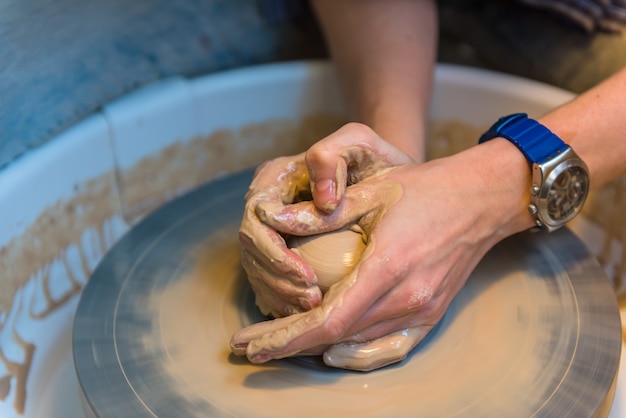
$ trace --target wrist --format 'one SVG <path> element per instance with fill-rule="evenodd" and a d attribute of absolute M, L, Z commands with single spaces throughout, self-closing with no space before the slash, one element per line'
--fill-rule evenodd
<path fill-rule="evenodd" d="M 468 149 L 468 159 L 474 167 L 471 169 L 477 173 L 475 180 L 482 191 L 482 204 L 483 216 L 488 224 L 487 229 L 493 236 L 496 242 L 509 236 L 535 226 L 534 218 L 528 210 L 530 198 L 531 172 L 529 164 L 523 155 L 514 145 L 504 138 L 498 137 L 490 141 Z M 467 173 L 473 172 L 468 169 Z"/>
<path fill-rule="evenodd" d="M 558 229 L 574 218 L 579 213 L 586 199 L 589 189 L 589 174 L 587 165 L 580 158 L 572 148 L 547 127 L 523 113 L 517 113 L 499 118 L 479 139 L 479 143 L 487 142 L 495 138 L 504 138 L 516 147 L 532 167 L 532 182 L 529 188 L 530 195 L 529 212 L 533 215 L 536 225 L 549 232 Z"/>

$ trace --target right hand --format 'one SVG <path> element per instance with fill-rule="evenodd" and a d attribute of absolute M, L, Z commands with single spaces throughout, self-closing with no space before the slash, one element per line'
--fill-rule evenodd
<path fill-rule="evenodd" d="M 503 139 L 495 139 L 452 156 L 419 164 L 407 164 L 387 168 L 376 151 L 388 146 L 370 130 L 360 129 L 359 125 L 352 125 L 342 132 L 346 141 L 338 145 L 342 138 L 319 141 L 307 154 L 307 161 L 312 154 L 327 156 L 327 162 L 344 161 L 347 167 L 358 167 L 353 174 L 366 176 L 347 188 L 336 209 L 330 213 L 323 213 L 309 201 L 283 206 L 283 211 L 265 209 L 263 220 L 277 231 L 292 235 L 307 235 L 312 231 L 330 231 L 357 223 L 367 235 L 366 248 L 351 273 L 331 287 L 319 305 L 306 312 L 249 326 L 231 337 L 231 350 L 238 355 L 246 355 L 254 364 L 291 356 L 324 354 L 324 362 L 329 366 L 359 370 L 370 370 L 402 360 L 438 322 L 475 267 L 489 249 L 503 238 L 533 225 L 532 217 L 527 213 L 528 165 L 522 154 L 509 142 Z M 328 174 L 341 171 L 332 167 L 317 166 L 310 162 L 307 167 L 314 169 L 316 178 L 327 168 Z M 337 146 L 330 152 L 325 148 Z"/>

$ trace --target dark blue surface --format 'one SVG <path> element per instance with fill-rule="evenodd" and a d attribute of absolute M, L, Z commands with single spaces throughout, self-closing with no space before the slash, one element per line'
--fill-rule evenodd
<path fill-rule="evenodd" d="M 28 150 L 38 146 L 100 109 L 103 105 L 144 85 L 172 75 L 194 76 L 232 68 L 281 60 L 307 58 L 321 54 L 303 46 L 304 40 L 316 37 L 307 34 L 314 28 L 310 16 L 297 9 L 286 9 L 280 13 L 257 0 L 32 0 L 0 0 L 0 168 Z"/>

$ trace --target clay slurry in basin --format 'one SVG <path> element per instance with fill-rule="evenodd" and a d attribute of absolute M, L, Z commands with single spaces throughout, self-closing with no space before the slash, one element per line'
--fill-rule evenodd
<path fill-rule="evenodd" d="M 196 416 L 291 417 L 296 410 L 307 416 L 411 417 L 418 416 L 601 416 L 600 408 L 612 401 L 611 385 L 615 377 L 621 347 L 619 317 L 614 295 L 597 264 L 567 229 L 547 235 L 521 234 L 499 244 L 481 262 L 436 329 L 419 346 L 406 362 L 370 373 L 355 373 L 343 370 L 314 368 L 308 363 L 285 359 L 257 366 L 231 354 L 228 345 L 231 336 L 241 328 L 264 319 L 254 307 L 254 296 L 240 265 L 237 227 L 240 223 L 245 193 L 253 175 L 252 171 L 222 178 L 174 201 L 143 219 L 110 250 L 83 291 L 76 315 L 73 344 L 77 374 L 89 406 L 100 416 Z"/>
<path fill-rule="evenodd" d="M 287 242 L 288 247 L 297 253 L 309 263 L 315 272 L 318 280 L 318 285 L 322 292 L 326 292 L 328 288 L 349 274 L 359 259 L 366 245 L 366 237 L 360 226 L 354 225 L 353 227 L 316 235 L 299 237 L 294 236 L 289 238 Z"/>

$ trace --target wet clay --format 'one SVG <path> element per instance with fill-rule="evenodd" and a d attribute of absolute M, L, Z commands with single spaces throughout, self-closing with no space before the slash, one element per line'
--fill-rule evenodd
<path fill-rule="evenodd" d="M 316 273 L 319 288 L 323 293 L 331 286 L 349 274 L 359 259 L 365 247 L 366 241 L 364 232 L 357 226 L 350 228 L 318 235 L 301 237 L 290 237 L 287 241 L 287 246 L 296 252 L 308 262 Z"/>
<path fill-rule="evenodd" d="M 217 411 L 235 416 L 288 417 L 297 409 L 306 417 L 330 411 L 338 416 L 422 416 L 498 416 L 506 411 L 515 411 L 521 416 L 532 416 L 559 383 L 559 377 L 571 369 L 570 358 L 576 352 L 577 306 L 567 279 L 544 267 L 529 273 L 523 267 L 528 263 L 537 266 L 545 265 L 539 254 L 507 250 L 489 255 L 478 267 L 439 325 L 405 363 L 369 373 L 355 373 L 328 369 L 307 360 L 281 360 L 262 365 L 254 365 L 228 354 L 228 341 L 231 333 L 248 324 L 242 310 L 240 292 L 251 292 L 241 285 L 245 279 L 238 265 L 238 243 L 235 234 L 225 229 L 216 233 L 194 256 L 195 263 L 188 272 L 172 278 L 166 287 L 151 294 L 148 309 L 153 322 L 140 337 L 146 351 L 153 351 L 162 370 L 153 375 L 163 377 L 167 391 L 162 397 L 182 397 L 190 408 L 212 412 Z"/>
<path fill-rule="evenodd" d="M 320 113 L 296 121 L 274 120 L 247 125 L 237 130 L 219 130 L 208 136 L 197 137 L 187 142 L 176 142 L 155 155 L 143 159 L 130 169 L 107 173 L 75 186 L 76 194 L 68 199 L 61 199 L 45 209 L 23 234 L 12 239 L 0 249 L 0 270 L 2 274 L 0 289 L 0 335 L 10 334 L 9 338 L 21 352 L 17 359 L 5 356 L 5 346 L 0 347 L 0 375 L 0 403 L 12 393 L 14 410 L 23 414 L 27 398 L 26 387 L 36 346 L 22 337 L 23 333 L 17 325 L 9 321 L 11 311 L 20 311 L 12 317 L 26 315 L 33 321 L 43 320 L 81 291 L 97 262 L 117 239 L 120 233 L 112 218 L 123 218 L 132 225 L 155 208 L 197 186 L 220 176 L 249 168 L 269 158 L 301 151 L 320 138 L 337 129 L 343 122 L 343 118 Z M 63 291 L 60 295 L 51 282 L 52 267 L 59 268 L 64 272 Z M 29 283 L 33 283 L 38 297 L 25 296 L 17 297 Z M 78 263 L 70 263 L 68 255 L 71 250 L 78 254 Z"/>

